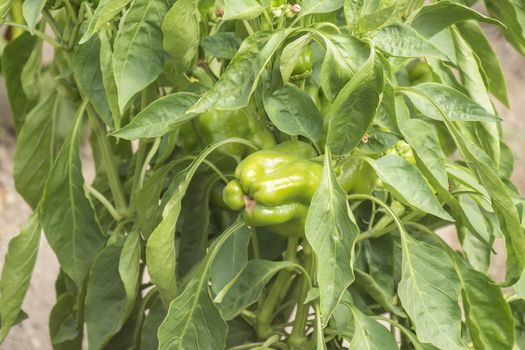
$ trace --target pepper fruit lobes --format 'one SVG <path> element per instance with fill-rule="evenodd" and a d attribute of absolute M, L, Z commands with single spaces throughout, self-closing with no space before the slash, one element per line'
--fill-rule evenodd
<path fill-rule="evenodd" d="M 289 236 L 304 236 L 304 225 L 311 200 L 320 183 L 323 169 L 323 164 L 310 160 L 316 156 L 316 152 L 309 144 L 298 141 L 287 141 L 271 148 L 251 154 L 238 165 L 235 172 L 235 179 L 227 184 L 223 191 L 223 201 L 231 210 L 243 210 L 243 216 L 246 223 L 251 226 L 256 227 L 266 226 L 277 233 Z M 370 193 L 374 187 L 376 175 L 373 169 L 367 162 L 357 158 L 350 158 L 339 165 L 335 168 L 340 184 L 347 193 Z"/>
<path fill-rule="evenodd" d="M 306 143 L 298 141 L 287 141 L 272 148 L 256 152 L 250 155 L 239 164 L 235 172 L 236 179 L 230 182 L 225 188 L 223 194 L 224 201 L 231 209 L 236 210 L 244 209 L 243 215 L 246 223 L 251 226 L 256 227 L 267 226 L 275 232 L 286 236 L 304 236 L 304 225 L 310 202 L 320 182 L 322 174 L 322 165 L 309 159 L 316 156 L 315 150 Z"/>
<path fill-rule="evenodd" d="M 236 137 L 250 140 L 263 149 L 271 147 L 275 145 L 275 140 L 272 134 L 263 121 L 258 120 L 256 116 L 251 114 L 245 108 L 240 110 L 228 111 L 213 110 L 205 112 L 197 117 L 189 123 L 186 123 L 181 129 L 181 140 L 183 150 L 191 152 L 200 151 L 207 144 L 211 144 L 229 138 Z M 242 158 L 249 151 L 245 145 L 237 144 L 229 144 L 218 148 L 220 152 L 238 159 Z"/>

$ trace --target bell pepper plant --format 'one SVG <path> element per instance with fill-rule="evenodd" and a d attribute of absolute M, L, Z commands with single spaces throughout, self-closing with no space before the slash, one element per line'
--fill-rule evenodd
<path fill-rule="evenodd" d="M 0 282 L 0 343 L 33 311 L 22 307 L 36 262 L 41 234 L 57 257 L 56 302 L 49 315 L 49 336 L 52 349 L 124 350 L 221 349 L 339 350 L 525 349 L 525 201 L 512 181 L 514 154 L 506 142 L 505 125 L 495 105 L 509 106 L 509 93 L 501 65 L 483 29 L 496 29 L 519 53 L 525 53 L 525 9 L 518 1 L 416 0 L 7 0 L 0 2 L 0 23 L 4 30 L 0 61 L 17 138 L 13 173 L 16 189 L 34 211 L 6 251 Z M 495 260 L 506 262 L 505 275 L 492 275 Z M 458 244 L 453 245 L 438 232 L 449 227 Z M 88 180 L 82 170 L 88 161 L 96 172 Z"/>

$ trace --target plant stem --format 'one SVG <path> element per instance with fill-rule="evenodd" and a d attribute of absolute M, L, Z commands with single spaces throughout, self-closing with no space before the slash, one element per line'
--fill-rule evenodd
<path fill-rule="evenodd" d="M 251 239 L 252 247 L 255 259 L 260 259 L 260 251 L 257 237 L 257 233 L 255 227 L 252 227 L 252 234 Z"/>
<path fill-rule="evenodd" d="M 54 18 L 51 14 L 48 9 L 44 8 L 42 12 L 43 16 L 45 20 L 49 25 L 54 34 L 60 42 L 63 42 L 62 38 L 61 33 L 56 22 Z"/>
<path fill-rule="evenodd" d="M 152 146 L 145 159 L 141 169 L 139 178 L 138 183 L 138 189 L 142 188 L 144 182 L 145 176 L 151 161 L 157 152 L 159 148 L 161 140 L 160 136 L 159 138 L 156 138 Z"/>
<path fill-rule="evenodd" d="M 85 190 L 91 195 L 100 201 L 110 214 L 116 221 L 121 221 L 123 218 L 123 216 L 119 214 L 113 206 L 106 197 L 89 184 L 88 183 L 84 183 Z"/>
<path fill-rule="evenodd" d="M 35 35 L 43 40 L 47 42 L 55 48 L 64 48 L 64 46 L 53 38 L 42 32 L 37 30 L 34 30 L 34 35 Z M 29 29 L 27 25 L 12 22 L 6 21 L 4 24 L 11 27 L 24 29 L 25 31 L 29 31 Z"/>
<path fill-rule="evenodd" d="M 305 304 L 308 291 L 310 289 L 309 276 L 301 276 L 302 280 L 302 284 L 297 303 L 296 315 L 292 332 L 288 340 L 289 346 L 293 349 L 301 349 L 306 341 L 307 339 L 305 332 L 305 330 L 308 319 L 309 303 Z M 311 248 L 305 240 L 303 248 L 304 264 L 309 272 L 313 271 L 314 266 L 314 261 Z"/>
<path fill-rule="evenodd" d="M 93 109 L 88 107 L 88 115 L 92 124 L 95 135 L 99 144 L 102 159 L 108 180 L 109 186 L 115 201 L 117 211 L 121 213 L 127 213 L 128 210 L 123 188 L 119 178 L 117 169 L 114 162 L 114 159 L 109 142 L 106 136 L 94 114 Z"/>

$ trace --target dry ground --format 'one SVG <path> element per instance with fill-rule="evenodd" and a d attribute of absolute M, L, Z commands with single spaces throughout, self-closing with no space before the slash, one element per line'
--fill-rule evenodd
<path fill-rule="evenodd" d="M 5 350 L 45 350 L 50 349 L 47 325 L 47 317 L 55 300 L 53 286 L 58 267 L 56 259 L 46 243 L 42 240 L 38 259 L 28 294 L 23 307 L 25 311 L 29 314 L 30 318 L 14 328 L 0 349 Z M 525 194 L 525 141 L 525 109 L 525 59 L 516 53 L 512 47 L 505 41 L 500 39 L 499 34 L 494 28 L 488 28 L 495 48 L 502 60 L 511 93 L 512 112 L 500 109 L 505 120 L 504 127 L 507 140 L 517 155 L 517 166 L 514 173 L 514 180 Z M 14 142 L 0 122 L 0 268 L 1 268 L 9 239 L 16 235 L 21 225 L 30 214 L 29 208 L 15 191 L 12 176 L 12 162 Z M 5 96 L 0 95 L 0 120 L 7 115 L 8 109 Z M 501 261 L 496 261 L 494 270 L 501 272 L 502 266 Z M 454 233 L 450 231 L 446 235 L 453 237 Z"/>

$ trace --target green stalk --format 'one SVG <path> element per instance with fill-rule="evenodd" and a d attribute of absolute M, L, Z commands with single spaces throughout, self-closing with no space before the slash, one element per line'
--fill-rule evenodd
<path fill-rule="evenodd" d="M 111 147 L 105 133 L 102 129 L 94 114 L 91 106 L 88 106 L 88 115 L 92 125 L 94 133 L 99 145 L 102 159 L 108 180 L 109 186 L 115 201 L 116 211 L 126 216 L 128 209 L 124 192 L 118 173 Z"/>
<path fill-rule="evenodd" d="M 302 349 L 307 340 L 306 333 L 306 327 L 308 319 L 309 307 L 309 303 L 305 304 L 305 302 L 310 285 L 309 276 L 301 276 L 302 280 L 302 284 L 297 303 L 296 315 L 292 332 L 288 340 L 289 346 L 293 349 Z M 305 241 L 303 249 L 304 261 L 307 271 L 311 272 L 314 267 L 314 261 L 311 248 Z"/>

